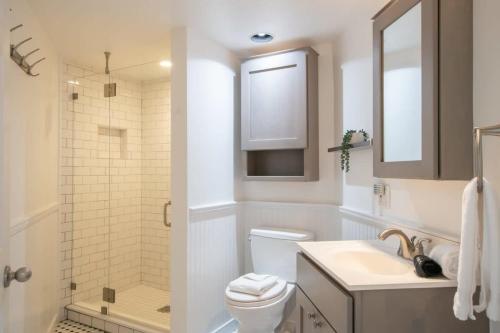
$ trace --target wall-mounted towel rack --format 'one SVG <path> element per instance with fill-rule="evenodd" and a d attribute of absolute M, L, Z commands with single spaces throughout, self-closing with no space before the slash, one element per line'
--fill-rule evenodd
<path fill-rule="evenodd" d="M 29 37 L 16 44 L 11 43 L 10 48 L 10 56 L 13 61 L 28 75 L 35 77 L 39 75 L 39 73 L 35 74 L 32 71 L 35 66 L 46 59 L 45 57 L 39 59 L 31 64 L 27 62 L 27 58 L 40 50 L 41 49 L 37 48 L 23 55 L 19 54 L 18 48 L 22 45 L 32 40 L 32 37 Z M 20 24 L 10 29 L 10 33 L 24 26 Z"/>
<path fill-rule="evenodd" d="M 478 127 L 474 129 L 474 173 L 477 178 L 478 191 L 480 194 L 483 190 L 483 167 L 482 144 L 482 140 L 483 136 L 500 136 L 500 124 L 496 125 L 483 127 Z"/>

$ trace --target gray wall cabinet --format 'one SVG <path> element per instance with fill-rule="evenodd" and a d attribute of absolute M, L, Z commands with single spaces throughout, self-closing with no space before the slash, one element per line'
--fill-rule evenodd
<path fill-rule="evenodd" d="M 325 332 L 348 333 L 439 333 L 447 332 L 462 333 L 489 333 L 489 322 L 484 314 L 478 315 L 475 321 L 460 321 L 454 317 L 452 307 L 456 288 L 397 289 L 383 290 L 347 291 L 306 256 L 300 252 L 297 257 L 297 282 L 298 288 L 296 298 L 299 311 L 299 318 L 296 329 L 296 333 L 321 333 Z"/>
<path fill-rule="evenodd" d="M 384 178 L 467 180 L 473 177 L 473 142 L 472 138 L 473 120 L 472 54 L 473 50 L 472 22 L 473 0 L 399 0 L 388 3 L 373 19 L 374 113 L 374 176 Z"/>
<path fill-rule="evenodd" d="M 318 179 L 318 112 L 317 69 L 317 54 L 312 48 L 304 48 L 253 57 L 244 61 L 241 66 L 241 149 L 244 153 L 245 179 L 250 180 L 266 180 L 309 181 Z"/>

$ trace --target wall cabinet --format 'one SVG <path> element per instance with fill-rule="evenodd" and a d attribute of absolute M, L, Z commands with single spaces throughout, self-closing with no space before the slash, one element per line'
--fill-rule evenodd
<path fill-rule="evenodd" d="M 296 301 L 299 312 L 299 318 L 296 329 L 296 333 L 377 333 L 386 332 L 409 333 L 440 333 L 444 332 L 465 333 L 489 333 L 489 322 L 484 313 L 477 316 L 476 321 L 460 321 L 454 317 L 452 309 L 453 299 L 456 288 L 431 288 L 347 291 L 336 281 L 327 274 L 310 259 L 300 252 L 297 257 L 297 287 Z"/>
<path fill-rule="evenodd" d="M 298 180 L 305 181 L 318 180 L 318 129 L 317 54 L 313 49 L 307 48 L 294 50 L 264 55 L 251 58 L 243 62 L 241 66 L 241 148 L 245 156 L 244 161 L 245 175 L 248 180 Z"/>
<path fill-rule="evenodd" d="M 374 177 L 397 178 L 467 180 L 473 177 L 472 147 L 473 110 L 472 95 L 472 0 L 400 0 L 392 1 L 374 17 L 373 25 L 374 65 Z"/>

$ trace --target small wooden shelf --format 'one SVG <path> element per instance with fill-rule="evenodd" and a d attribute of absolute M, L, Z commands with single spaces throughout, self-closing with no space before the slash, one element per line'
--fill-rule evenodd
<path fill-rule="evenodd" d="M 368 139 L 370 140 L 364 141 L 359 143 L 351 144 L 351 149 L 349 150 L 358 150 L 371 148 L 373 144 L 373 140 L 372 139 Z M 341 151 L 343 147 L 339 146 L 335 146 L 337 147 L 328 148 L 328 152 L 334 152 Z"/>

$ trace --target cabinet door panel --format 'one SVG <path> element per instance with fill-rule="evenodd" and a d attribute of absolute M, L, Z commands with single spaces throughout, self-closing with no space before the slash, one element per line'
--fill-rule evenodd
<path fill-rule="evenodd" d="M 335 331 L 329 324 L 316 308 L 312 302 L 304 294 L 301 289 L 297 288 L 296 298 L 296 302 L 298 307 L 299 313 L 299 320 L 296 329 L 296 333 L 336 333 Z"/>
<path fill-rule="evenodd" d="M 291 149 L 307 148 L 307 54 L 303 51 L 295 51 L 287 53 L 263 57 L 249 60 L 242 65 L 242 150 Z"/>

